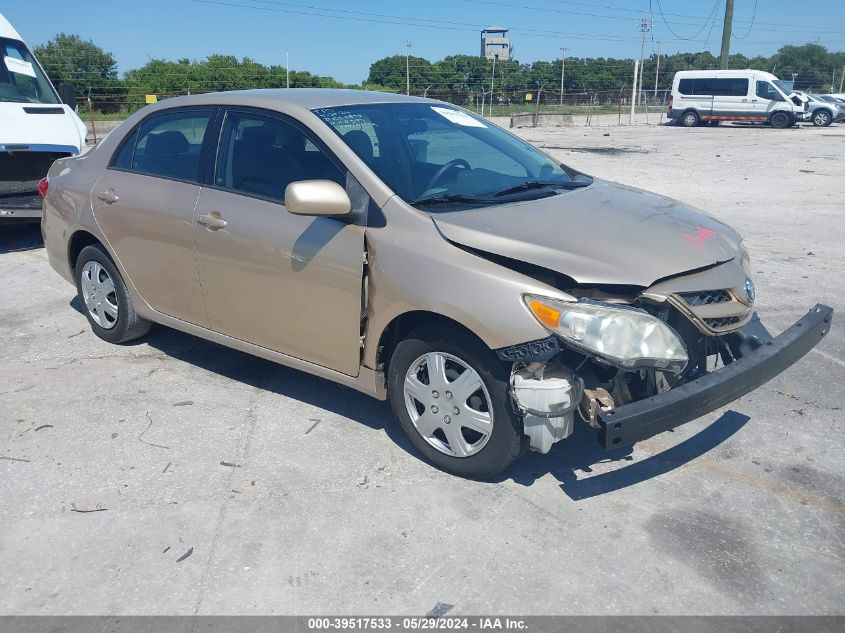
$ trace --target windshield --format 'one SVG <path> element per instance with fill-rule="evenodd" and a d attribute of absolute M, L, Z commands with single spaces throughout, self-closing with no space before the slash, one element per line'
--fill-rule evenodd
<path fill-rule="evenodd" d="M 0 37 L 0 102 L 5 101 L 31 103 L 60 104 L 58 97 L 37 62 L 24 43 L 20 41 Z"/>
<path fill-rule="evenodd" d="M 794 81 L 787 81 L 776 79 L 771 82 L 782 91 L 785 95 L 789 95 L 793 92 L 794 86 Z"/>
<path fill-rule="evenodd" d="M 546 196 L 589 184 L 591 180 L 581 175 L 570 174 L 542 152 L 482 119 L 446 104 L 416 102 L 360 105 L 317 109 L 313 112 L 323 121 L 395 192 L 406 201 L 427 211 L 445 211 L 513 202 L 515 197 L 521 200 Z"/>

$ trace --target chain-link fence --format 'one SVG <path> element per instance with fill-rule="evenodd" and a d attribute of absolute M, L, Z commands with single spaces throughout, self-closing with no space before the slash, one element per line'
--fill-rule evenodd
<path fill-rule="evenodd" d="M 538 113 L 566 114 L 586 118 L 585 125 L 593 125 L 594 117 L 600 115 L 616 115 L 618 125 L 628 123 L 632 96 L 631 88 L 562 94 L 557 90 L 545 90 L 540 88 L 532 90 L 443 90 L 437 89 L 411 90 L 412 95 L 426 97 L 452 103 L 486 117 L 509 117 L 520 114 Z M 78 98 L 78 112 L 83 119 L 89 122 L 116 121 L 124 119 L 149 103 L 189 94 L 187 91 L 163 94 L 137 94 L 133 93 L 103 94 Z M 642 91 L 634 107 L 637 114 L 652 113 L 656 115 L 665 110 L 668 95 L 666 90 L 655 91 Z"/>

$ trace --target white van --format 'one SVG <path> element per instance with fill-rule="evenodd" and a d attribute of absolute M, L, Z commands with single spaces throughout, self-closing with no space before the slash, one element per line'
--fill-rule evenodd
<path fill-rule="evenodd" d="M 75 95 L 71 85 L 60 86 L 62 98 L 50 82 L 43 69 L 10 23 L 0 13 L 0 223 L 18 219 L 32 221 L 40 219 L 42 206 L 37 188 L 39 180 L 45 177 L 52 162 L 58 158 L 79 154 L 85 145 L 86 127 L 74 111 Z"/>
<path fill-rule="evenodd" d="M 806 106 L 794 104 L 788 97 L 792 87 L 768 72 L 748 69 L 743 70 L 703 70 L 679 71 L 675 74 L 668 109 L 668 118 L 675 120 L 685 127 L 693 127 L 706 122 L 717 124 L 722 121 L 750 121 L 767 123 L 776 128 L 791 127 Z"/>

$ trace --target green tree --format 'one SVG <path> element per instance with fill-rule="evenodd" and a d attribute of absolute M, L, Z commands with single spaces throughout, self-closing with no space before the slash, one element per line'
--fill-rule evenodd
<path fill-rule="evenodd" d="M 118 78 L 117 63 L 113 55 L 105 51 L 90 40 L 83 40 L 77 35 L 59 33 L 51 40 L 34 48 L 34 52 L 54 84 L 66 83 L 74 86 L 78 97 L 90 96 L 96 107 L 119 100 L 124 91 L 122 84 Z"/>
<path fill-rule="evenodd" d="M 371 65 L 369 75 L 365 83 L 382 85 L 390 89 L 404 91 L 406 87 L 406 58 L 402 55 L 396 55 L 378 60 Z M 433 80 L 432 66 L 429 61 L 421 57 L 409 56 L 407 63 L 412 91 L 421 93 Z"/>

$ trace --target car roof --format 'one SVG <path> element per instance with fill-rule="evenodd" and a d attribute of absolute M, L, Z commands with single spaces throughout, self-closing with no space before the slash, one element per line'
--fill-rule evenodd
<path fill-rule="evenodd" d="M 771 80 L 778 78 L 774 75 L 765 71 L 750 69 L 710 69 L 708 70 L 682 70 L 676 71 L 675 75 L 678 76 L 692 75 L 693 76 L 697 75 L 719 77 L 729 77 L 733 76 L 737 77 L 746 76 L 751 74 Z"/>
<path fill-rule="evenodd" d="M 228 105 L 233 104 L 245 106 L 268 107 L 285 105 L 310 109 L 365 104 L 415 102 L 431 103 L 435 100 L 393 93 L 346 89 L 318 88 L 279 88 L 277 89 L 256 89 L 208 93 L 170 98 L 159 102 L 162 106 L 172 107 L 217 104 Z"/>

